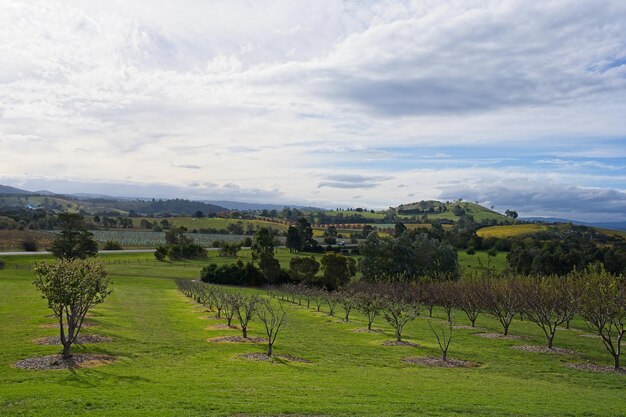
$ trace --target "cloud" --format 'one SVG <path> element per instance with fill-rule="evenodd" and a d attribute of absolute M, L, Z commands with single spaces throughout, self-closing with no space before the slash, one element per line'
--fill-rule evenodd
<path fill-rule="evenodd" d="M 364 206 L 383 207 L 404 202 L 397 189 L 409 183 L 415 199 L 438 197 L 455 185 L 459 193 L 476 184 L 488 188 L 515 178 L 532 181 L 533 189 L 542 190 L 541 177 L 572 188 L 624 191 L 626 159 L 626 64 L 626 3 L 616 0 L 595 3 L 551 0 L 541 2 L 480 0 L 355 2 L 283 0 L 268 2 L 182 0 L 161 8 L 146 0 L 95 2 L 70 1 L 59 3 L 37 1 L 0 3 L 0 38 L 12 41 L 0 43 L 0 179 L 33 185 L 46 179 L 45 188 L 72 189 L 101 187 L 104 193 L 170 193 L 174 196 L 226 195 L 230 198 L 314 202 L 331 207 L 351 203 L 345 189 L 357 189 Z M 556 211 L 556 204 L 534 195 L 541 203 L 531 209 Z M 620 217 L 616 211 L 598 211 L 598 216 Z"/>
<path fill-rule="evenodd" d="M 348 189 L 369 188 L 373 188 L 379 186 L 381 182 L 389 180 L 391 177 L 381 176 L 367 176 L 348 174 L 337 174 L 324 177 L 326 181 L 323 181 L 318 184 L 318 188 L 326 187 Z"/>

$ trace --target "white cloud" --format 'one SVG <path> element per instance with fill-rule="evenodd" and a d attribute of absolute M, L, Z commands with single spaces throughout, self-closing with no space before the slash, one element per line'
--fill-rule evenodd
<path fill-rule="evenodd" d="M 609 146 L 607 139 L 625 137 L 626 89 L 626 37 L 626 5 L 622 2 L 520 1 L 383 1 L 374 3 L 286 0 L 268 3 L 236 1 L 112 2 L 6 1 L 0 3 L 0 69 L 0 180 L 33 181 L 43 178 L 61 185 L 77 180 L 92 184 L 155 184 L 153 189 L 199 195 L 198 187 L 186 188 L 188 184 L 215 184 L 200 191 L 209 194 L 328 203 L 332 206 L 344 201 L 346 188 L 359 188 L 360 201 L 376 208 L 399 202 L 398 185 L 409 184 L 416 199 L 438 197 L 452 176 L 467 185 L 483 175 L 484 161 L 476 159 L 474 168 L 420 171 L 397 164 L 398 154 L 378 149 L 384 146 L 411 148 L 453 165 L 459 146 L 507 149 L 512 143 L 538 149 L 538 159 L 554 161 L 549 164 L 530 164 L 527 170 L 501 166 L 516 175 L 532 179 L 537 165 L 558 171 L 564 168 L 556 159 L 568 160 L 566 153 L 598 155 L 597 164 L 580 164 L 580 170 L 615 166 L 609 178 L 595 172 L 595 178 L 570 175 L 558 183 L 595 188 L 624 174 L 623 164 L 607 162 L 601 158 L 626 156 L 623 140 Z M 332 180 L 332 176 L 364 178 L 368 181 Z"/>

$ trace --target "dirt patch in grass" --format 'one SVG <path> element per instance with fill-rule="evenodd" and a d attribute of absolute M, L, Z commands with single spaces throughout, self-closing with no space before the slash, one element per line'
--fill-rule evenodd
<path fill-rule="evenodd" d="M 359 328 L 355 329 L 352 329 L 351 332 L 356 333 L 383 333 L 385 332 L 381 329 L 372 329 L 370 330 L 366 328 Z"/>
<path fill-rule="evenodd" d="M 25 359 L 19 361 L 14 364 L 14 367 L 22 369 L 41 370 L 56 370 L 67 369 L 86 368 L 100 366 L 112 363 L 116 360 L 115 356 L 98 354 L 75 354 L 67 360 L 64 360 L 60 354 L 52 355 Z"/>
<path fill-rule="evenodd" d="M 416 343 L 408 341 L 387 340 L 382 343 L 385 346 L 408 346 L 417 348 L 421 346 L 420 345 Z"/>
<path fill-rule="evenodd" d="M 81 335 L 75 343 L 80 345 L 85 344 L 112 342 L 112 338 L 105 336 L 91 334 L 89 335 Z M 44 337 L 33 340 L 36 345 L 61 345 L 60 336 L 52 336 L 48 337 Z"/>
<path fill-rule="evenodd" d="M 95 327 L 99 326 L 99 323 L 91 321 L 87 321 L 82 324 L 81 328 L 88 328 Z M 41 328 L 59 328 L 59 324 L 57 323 L 47 323 L 39 326 Z"/>
<path fill-rule="evenodd" d="M 584 334 L 580 334 L 577 336 L 582 337 L 598 339 L 601 339 L 601 336 L 597 334 L 585 333 Z"/>
<path fill-rule="evenodd" d="M 574 350 L 563 348 L 556 347 L 550 348 L 546 346 L 528 345 L 517 345 L 510 347 L 513 349 L 528 352 L 536 353 L 559 354 L 569 355 L 576 354 Z"/>
<path fill-rule="evenodd" d="M 239 327 L 235 326 L 229 326 L 225 324 L 217 324 L 215 325 L 211 325 L 206 328 L 208 330 L 240 330 Z"/>
<path fill-rule="evenodd" d="M 476 333 L 473 335 L 480 337 L 490 339 L 512 340 L 520 340 L 524 338 L 522 336 L 512 335 L 505 335 L 498 333 Z"/>
<path fill-rule="evenodd" d="M 441 357 L 410 357 L 402 359 L 404 363 L 415 364 L 427 366 L 431 367 L 450 368 L 475 368 L 480 366 L 480 364 L 476 362 L 462 360 L 449 358 L 445 361 L 442 360 Z"/>
<path fill-rule="evenodd" d="M 223 336 L 221 337 L 216 337 L 207 339 L 207 341 L 215 343 L 267 343 L 267 339 L 258 337 L 252 337 L 244 338 L 241 336 Z"/>
<path fill-rule="evenodd" d="M 285 361 L 288 362 L 311 363 L 309 360 L 301 358 L 290 356 L 292 355 L 273 355 L 272 357 L 268 357 L 266 353 L 248 353 L 246 354 L 239 355 L 239 357 L 250 360 L 260 361 L 277 362 Z"/>
<path fill-rule="evenodd" d="M 612 373 L 626 375 L 626 368 L 621 368 L 616 370 L 611 366 L 607 366 L 590 363 L 569 363 L 565 365 L 568 366 L 567 367 L 585 371 L 607 373 Z"/>

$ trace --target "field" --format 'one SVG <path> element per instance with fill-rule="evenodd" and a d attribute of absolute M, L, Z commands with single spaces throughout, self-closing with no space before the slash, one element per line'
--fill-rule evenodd
<path fill-rule="evenodd" d="M 23 251 L 22 242 L 28 239 L 31 239 L 37 242 L 39 250 L 43 250 L 51 244 L 55 237 L 54 234 L 42 231 L 16 230 L 0 230 L 0 251 Z"/>
<path fill-rule="evenodd" d="M 167 218 L 169 222 L 178 227 L 184 227 L 189 230 L 205 228 L 222 229 L 226 229 L 229 224 L 240 222 L 243 223 L 244 230 L 250 223 L 254 228 L 263 227 L 270 227 L 282 231 L 287 231 L 288 225 L 283 223 L 273 222 L 255 219 L 254 220 L 236 219 L 212 218 L 175 217 Z M 160 222 L 164 218 L 145 218 L 148 220 L 154 222 Z M 134 219 L 135 227 L 139 227 L 140 219 Z"/>
<path fill-rule="evenodd" d="M 543 344 L 541 331 L 529 322 L 514 321 L 511 332 L 528 338 L 522 342 L 477 338 L 472 330 L 456 330 L 450 356 L 482 363 L 481 367 L 469 369 L 437 369 L 403 363 L 403 357 L 437 354 L 437 346 L 427 323 L 438 324 L 443 312 L 437 311 L 435 320 L 420 318 L 406 327 L 407 339 L 420 343 L 420 348 L 381 345 L 392 336 L 389 329 L 379 317 L 375 326 L 386 331 L 380 334 L 352 333 L 365 324 L 357 314 L 349 324 L 300 307 L 293 307 L 288 326 L 275 344 L 277 352 L 307 359 L 310 363 L 267 363 L 244 360 L 237 355 L 264 350 L 261 345 L 221 344 L 206 342 L 207 338 L 232 334 L 234 330 L 212 330 L 207 327 L 219 323 L 175 289 L 173 278 L 195 278 L 200 264 L 191 262 L 178 263 L 168 267 L 154 267 L 140 255 L 106 256 L 113 279 L 113 294 L 96 310 L 92 320 L 99 325 L 85 330 L 114 338 L 110 343 L 84 345 L 76 351 L 107 353 L 119 358 L 114 364 L 72 371 L 26 371 L 11 367 L 18 359 L 54 353 L 58 348 L 33 344 L 33 339 L 54 334 L 54 329 L 39 327 L 50 322 L 46 305 L 33 288 L 31 271 L 16 268 L 32 262 L 32 258 L 10 258 L 7 268 L 0 273 L 0 416 L 57 416 L 74 415 L 101 416 L 245 416 L 264 415 L 391 416 L 425 415 L 538 416 L 626 416 L 623 400 L 626 393 L 625 375 L 590 373 L 565 367 L 567 361 L 609 362 L 598 340 L 581 336 L 586 326 L 575 321 L 576 331 L 558 331 L 556 344 L 580 352 L 572 356 L 539 354 L 512 350 L 514 344 Z M 481 315 L 477 324 L 485 331 L 498 331 L 495 320 Z M 261 336 L 258 320 L 251 323 L 252 336 Z M 454 317 L 458 324 L 468 324 L 458 311 Z"/>
<path fill-rule="evenodd" d="M 530 234 L 542 231 L 548 230 L 549 226 L 540 224 L 530 223 L 525 224 L 521 224 L 497 226 L 488 227 L 477 230 L 476 234 L 481 237 L 486 238 L 490 237 L 503 238 Z"/>
<path fill-rule="evenodd" d="M 109 240 L 120 243 L 125 248 L 153 248 L 157 246 L 165 244 L 164 232 L 139 231 L 131 230 L 93 230 L 94 238 L 99 242 L 105 242 Z M 247 236 L 239 235 L 204 234 L 199 233 L 188 233 L 187 235 L 197 243 L 205 246 L 210 247 L 214 241 L 242 242 Z"/>

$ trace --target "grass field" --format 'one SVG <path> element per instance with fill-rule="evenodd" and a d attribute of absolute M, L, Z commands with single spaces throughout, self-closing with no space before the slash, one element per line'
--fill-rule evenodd
<path fill-rule="evenodd" d="M 175 217 L 171 218 L 166 218 L 169 222 L 178 227 L 182 226 L 190 230 L 203 228 L 226 229 L 230 223 L 242 222 L 245 231 L 248 224 L 252 224 L 255 228 L 260 227 L 270 227 L 282 231 L 287 230 L 288 226 L 287 224 L 278 223 L 255 219 L 253 220 L 226 219 L 222 218 L 204 218 L 182 217 Z M 153 222 L 160 222 L 164 218 L 146 218 Z M 135 227 L 139 227 L 140 220 L 135 219 Z"/>
<path fill-rule="evenodd" d="M 55 235 L 51 233 L 43 231 L 19 230 L 0 230 L 0 251 L 19 251 L 23 250 L 22 242 L 28 239 L 36 241 L 40 251 L 50 246 L 55 237 Z"/>
<path fill-rule="evenodd" d="M 113 337 L 113 342 L 78 347 L 76 351 L 114 354 L 119 360 L 107 366 L 71 371 L 26 371 L 11 367 L 19 359 L 56 353 L 57 347 L 35 345 L 32 339 L 55 334 L 54 329 L 39 327 L 50 322 L 46 305 L 32 287 L 32 273 L 14 267 L 31 263 L 33 258 L 10 258 L 7 266 L 0 274 L 0 415 L 5 416 L 251 416 L 255 415 L 436 416 L 625 416 L 626 376 L 584 372 L 563 366 L 568 361 L 610 362 L 598 340 L 579 336 L 586 331 L 583 322 L 574 322 L 575 331 L 558 331 L 556 344 L 580 352 L 572 356 L 538 354 L 512 350 L 511 345 L 544 343 L 539 328 L 526 321 L 512 323 L 512 333 L 528 338 L 522 341 L 491 340 L 473 336 L 474 330 L 455 330 L 450 357 L 481 362 L 480 368 L 464 369 L 431 368 L 403 363 L 402 358 L 437 354 L 436 343 L 427 323 L 440 324 L 439 320 L 418 319 L 406 327 L 406 339 L 420 343 L 420 348 L 381 345 L 393 336 L 380 317 L 375 325 L 386 333 L 370 334 L 350 332 L 365 325 L 357 314 L 349 324 L 300 307 L 293 307 L 288 326 L 276 343 L 276 353 L 305 358 L 312 363 L 262 363 L 238 358 L 239 354 L 264 351 L 261 345 L 219 344 L 206 342 L 207 338 L 237 333 L 232 330 L 210 330 L 206 327 L 219 323 L 175 289 L 174 278 L 195 278 L 200 264 L 189 262 L 156 268 L 137 255 L 105 256 L 113 280 L 111 296 L 94 310 L 97 326 L 84 331 Z M 495 320 L 482 315 L 476 323 L 486 331 L 498 331 Z M 261 336 L 258 320 L 251 323 L 252 336 Z M 463 315 L 455 314 L 457 324 L 468 324 Z"/>
<path fill-rule="evenodd" d="M 521 224 L 497 226 L 493 226 L 479 229 L 476 233 L 479 236 L 484 238 L 491 237 L 503 238 L 536 233 L 536 232 L 548 230 L 549 226 L 541 224 L 529 223 Z"/>

